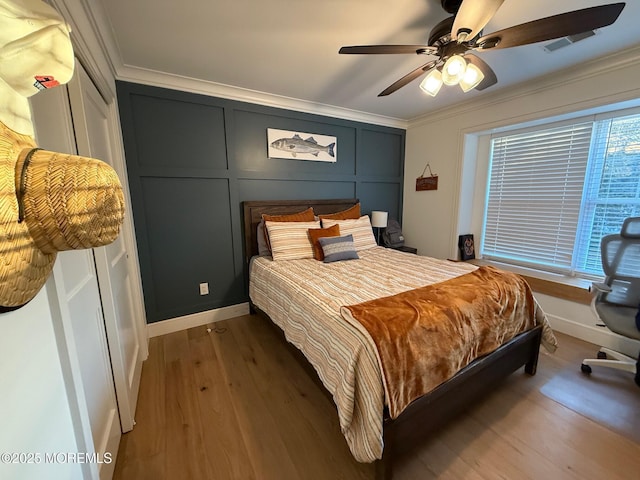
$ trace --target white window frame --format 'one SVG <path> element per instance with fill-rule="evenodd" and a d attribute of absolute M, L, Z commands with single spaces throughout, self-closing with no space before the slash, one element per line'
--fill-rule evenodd
<path fill-rule="evenodd" d="M 555 121 L 551 119 L 547 121 L 539 120 L 524 127 L 520 125 L 496 129 L 492 132 L 476 136 L 476 138 L 485 139 L 490 145 L 491 139 L 497 136 L 514 135 L 570 125 L 585 122 L 596 122 L 608 119 L 640 114 L 640 108 L 635 107 L 608 111 L 604 113 L 600 113 L 585 115 L 577 115 L 570 117 L 565 115 L 563 120 Z M 484 188 L 484 206 L 482 210 L 482 224 L 481 231 L 484 235 L 489 197 L 489 183 L 491 179 L 491 148 L 490 150 L 479 154 L 478 165 L 486 165 L 486 178 Z M 563 269 L 551 268 L 524 261 L 501 259 L 499 261 L 518 266 L 532 268 L 551 273 L 556 273 L 590 279 L 598 278 L 598 276 L 581 272 L 577 273 L 570 269 Z M 480 253 L 484 251 L 485 247 L 484 243 L 485 239 L 483 235 L 478 243 Z M 578 245 L 574 243 L 573 264 L 575 266 Z M 581 206 L 578 228 L 582 225 L 584 210 Z M 589 158 L 588 168 L 593 168 L 594 162 Z M 585 200 L 583 191 L 582 205 Z M 588 170 L 584 175 L 589 175 Z M 478 143 L 482 144 L 482 139 Z M 591 150 L 590 155 L 594 154 Z"/>

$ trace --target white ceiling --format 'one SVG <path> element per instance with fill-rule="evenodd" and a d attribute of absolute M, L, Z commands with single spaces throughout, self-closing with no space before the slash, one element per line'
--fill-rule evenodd
<path fill-rule="evenodd" d="M 440 0 L 282 0 L 182 0 L 99 0 L 108 18 L 100 24 L 109 28 L 115 44 L 116 63 L 135 71 L 158 72 L 230 86 L 298 100 L 407 121 L 418 118 L 432 111 L 513 85 L 562 68 L 571 68 L 580 63 L 640 44 L 640 30 L 636 23 L 640 15 L 640 0 L 629 1 L 615 24 L 597 31 L 597 35 L 550 54 L 544 51 L 541 44 L 477 53 L 497 72 L 498 84 L 481 92 L 474 91 L 465 94 L 457 87 L 444 87 L 435 99 L 427 96 L 418 89 L 419 79 L 385 98 L 377 94 L 410 71 L 427 62 L 429 57 L 410 55 L 338 55 L 338 49 L 344 45 L 389 44 L 426 44 L 431 28 L 449 15 L 441 7 Z M 485 34 L 532 20 L 577 9 L 616 2 L 612 0 L 506 0 L 485 29 Z"/>

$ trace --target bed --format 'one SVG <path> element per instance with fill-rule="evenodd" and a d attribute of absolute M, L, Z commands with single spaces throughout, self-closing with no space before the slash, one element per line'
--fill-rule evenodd
<path fill-rule="evenodd" d="M 398 454 L 409 450 L 423 438 L 444 424 L 486 392 L 492 390 L 501 379 L 523 366 L 526 373 L 535 374 L 541 341 L 545 336 L 545 346 L 553 350 L 555 341 L 544 316 L 535 303 L 535 323 L 505 341 L 489 353 L 481 356 L 417 398 L 408 397 L 400 410 L 390 399 L 395 398 L 386 380 L 389 373 L 372 338 L 351 315 L 361 305 L 377 305 L 376 298 L 386 299 L 416 291 L 422 286 L 441 285 L 444 280 L 464 279 L 478 273 L 477 267 L 466 263 L 432 259 L 377 247 L 361 251 L 359 260 L 326 265 L 311 259 L 280 261 L 258 256 L 258 226 L 263 214 L 276 215 L 296 213 L 310 207 L 319 215 L 343 211 L 356 204 L 358 199 L 339 200 L 281 201 L 243 201 L 245 253 L 250 274 L 249 285 L 252 311 L 266 317 L 281 330 L 289 345 L 293 345 L 298 357 L 328 393 L 336 405 L 341 428 L 355 459 L 362 462 L 376 461 L 376 478 L 392 479 L 393 458 Z M 348 284 L 359 286 L 352 289 Z"/>

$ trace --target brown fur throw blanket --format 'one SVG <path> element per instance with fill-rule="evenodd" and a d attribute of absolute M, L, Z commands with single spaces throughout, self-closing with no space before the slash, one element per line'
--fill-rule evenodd
<path fill-rule="evenodd" d="M 415 399 L 437 387 L 475 359 L 491 352 L 518 334 L 536 326 L 536 305 L 530 288 L 524 279 L 518 275 L 485 265 L 472 272 L 449 280 L 391 296 L 341 308 L 342 315 L 354 324 L 354 319 L 365 328 L 375 343 L 379 356 L 390 415 L 394 419 Z"/>

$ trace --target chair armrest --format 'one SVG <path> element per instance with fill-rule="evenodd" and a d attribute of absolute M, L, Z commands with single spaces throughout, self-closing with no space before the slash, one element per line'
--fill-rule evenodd
<path fill-rule="evenodd" d="M 608 285 L 604 283 L 598 282 L 593 282 L 591 287 L 590 290 L 595 290 L 597 294 L 598 293 L 608 293 L 612 291 L 612 288 Z"/>

